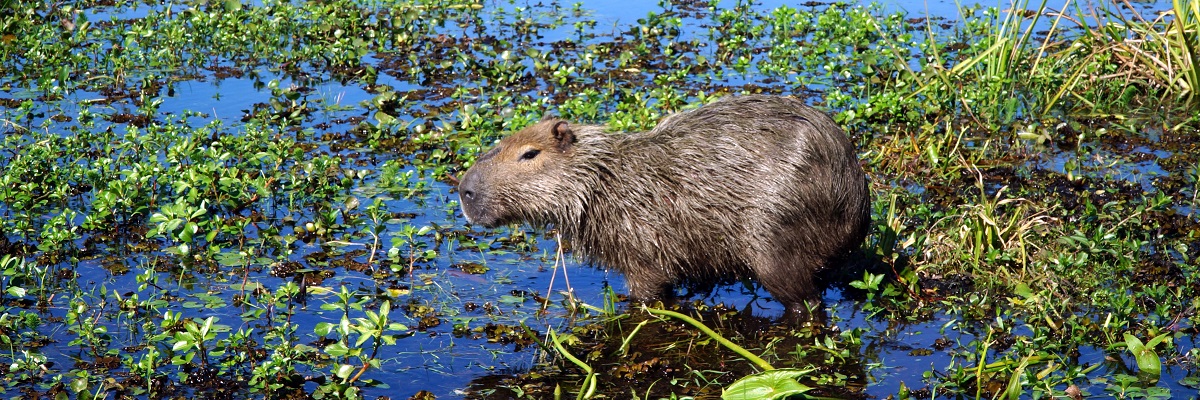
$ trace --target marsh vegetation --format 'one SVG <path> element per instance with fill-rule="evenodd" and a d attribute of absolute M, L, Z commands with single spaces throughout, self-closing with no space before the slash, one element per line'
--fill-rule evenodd
<path fill-rule="evenodd" d="M 586 3 L 442 0 L 210 1 L 6 1 L 0 2 L 0 344 L 0 389 L 7 397 L 98 398 L 403 398 L 704 397 L 770 380 L 776 393 L 849 398 L 1193 398 L 1200 385 L 1200 350 L 1196 346 L 1200 283 L 1200 5 L 1196 2 L 1065 1 L 964 5 L 953 15 L 928 15 L 875 4 L 823 3 L 764 5 L 747 1 L 648 3 L 617 11 Z M 752 284 L 723 286 L 668 307 L 713 329 L 722 341 L 677 318 L 626 305 L 620 275 L 578 266 L 546 232 L 521 226 L 484 230 L 464 223 L 454 190 L 457 176 L 498 138 L 552 112 L 568 120 L 607 124 L 614 130 L 648 129 L 666 114 L 735 93 L 787 94 L 826 110 L 853 136 L 872 184 L 874 226 L 861 251 L 872 261 L 829 277 L 829 327 L 792 328 L 771 322 L 783 309 Z"/>

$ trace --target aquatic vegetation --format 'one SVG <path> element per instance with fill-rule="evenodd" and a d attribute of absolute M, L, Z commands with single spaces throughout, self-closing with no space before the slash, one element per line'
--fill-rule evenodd
<path fill-rule="evenodd" d="M 740 392 L 821 397 L 1189 397 L 1200 387 L 1200 351 L 1195 346 L 1200 298 L 1198 86 L 1197 2 L 1153 3 L 1025 1 L 959 8 L 956 15 L 926 15 L 871 5 L 809 3 L 769 8 L 746 1 L 662 2 L 615 16 L 601 4 L 478 3 L 466 0 L 86 2 L 11 1 L 0 4 L 0 357 L 5 366 L 0 391 L 12 397 L 491 397 L 701 397 Z M 875 223 L 861 262 L 829 274 L 828 328 L 774 325 L 779 306 L 751 284 L 724 286 L 665 308 L 698 321 L 753 358 L 740 355 L 697 329 L 625 306 L 618 276 L 576 265 L 545 233 L 518 226 L 486 231 L 464 224 L 453 188 L 457 176 L 498 138 L 550 114 L 619 129 L 645 129 L 669 113 L 738 93 L 789 93 L 829 111 L 853 136 L 872 181 Z M 570 272 L 546 291 L 560 264 Z"/>
<path fill-rule="evenodd" d="M 1080 63 L 1072 75 L 1073 80 L 1111 81 L 1121 83 L 1123 87 L 1101 87 L 1105 90 L 1120 90 L 1119 99 L 1126 100 L 1113 104 L 1120 106 L 1133 99 L 1132 90 L 1138 90 L 1152 98 L 1157 94 L 1157 101 L 1169 105 L 1179 105 L 1194 108 L 1197 100 L 1196 89 L 1200 81 L 1200 41 L 1195 34 L 1200 27 L 1200 8 L 1193 2 L 1173 1 L 1169 10 L 1150 22 L 1127 4 L 1115 4 L 1118 10 L 1101 9 L 1102 15 L 1093 15 L 1092 19 L 1098 22 L 1096 26 L 1081 24 L 1086 36 L 1075 45 L 1091 52 L 1086 57 L 1104 60 L 1114 64 L 1112 70 L 1098 71 L 1091 69 L 1088 62 Z M 1129 17 L 1123 10 L 1133 11 Z"/>

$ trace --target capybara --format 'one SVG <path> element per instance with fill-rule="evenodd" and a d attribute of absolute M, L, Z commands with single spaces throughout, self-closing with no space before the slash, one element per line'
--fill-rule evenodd
<path fill-rule="evenodd" d="M 462 177 L 458 188 L 464 215 L 470 223 L 490 227 L 517 222 L 556 227 L 584 260 L 621 272 L 626 278 L 632 298 L 647 300 L 672 296 L 675 284 L 710 284 L 753 277 L 794 316 L 807 321 L 822 303 L 813 276 L 859 247 L 868 230 L 870 197 L 865 176 L 849 138 L 829 116 L 789 97 L 751 95 L 728 97 L 696 109 L 667 116 L 648 132 L 605 133 L 602 126 L 573 124 L 557 119 L 546 119 L 505 138 L 478 159 Z"/>

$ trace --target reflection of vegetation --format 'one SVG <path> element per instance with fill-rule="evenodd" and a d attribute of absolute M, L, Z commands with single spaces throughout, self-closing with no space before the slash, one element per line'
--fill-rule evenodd
<path fill-rule="evenodd" d="M 774 370 L 775 368 L 765 361 L 741 347 L 731 342 L 712 330 L 702 323 L 683 314 L 667 310 L 649 307 L 644 307 L 643 310 L 654 315 L 665 316 L 678 319 L 694 327 L 702 332 L 728 349 L 736 353 L 763 370 Z"/>
<path fill-rule="evenodd" d="M 534 342 L 517 328 L 532 312 L 522 304 L 553 305 L 545 314 L 560 330 L 548 342 L 575 358 L 481 389 L 549 397 L 543 382 L 573 382 L 569 365 L 584 366 L 594 393 L 611 397 L 711 395 L 756 371 L 720 357 L 698 359 L 686 350 L 714 345 L 688 328 L 643 321 L 625 332 L 612 302 L 602 312 L 526 292 L 507 265 L 548 259 L 537 236 L 524 231 L 482 232 L 464 228 L 445 185 L 499 136 L 550 113 L 627 130 L 647 128 L 665 114 L 730 93 L 765 92 L 812 96 L 855 134 L 874 179 L 876 231 L 866 248 L 874 263 L 845 277 L 855 307 L 888 324 L 947 318 L 936 350 L 947 362 L 906 380 L 897 396 L 1076 397 L 1081 390 L 1127 396 L 1169 396 L 1168 367 L 1193 368 L 1200 353 L 1183 334 L 1200 322 L 1196 205 L 1200 158 L 1196 142 L 1200 4 L 1179 0 L 1156 19 L 1119 5 L 1020 1 L 1006 9 L 962 8 L 957 22 L 843 4 L 763 9 L 741 0 L 724 8 L 686 1 L 609 27 L 593 22 L 584 5 L 488 7 L 466 0 L 358 1 L 10 2 L 0 3 L 0 290 L 0 357 L 9 366 L 2 389 L 56 397 L 184 397 L 201 392 L 247 396 L 356 396 L 385 390 L 387 373 L 410 361 L 388 357 L 417 331 L 524 347 Z M 734 313 L 725 310 L 707 320 L 716 331 L 777 365 L 817 371 L 800 377 L 807 394 L 861 397 L 867 376 L 887 370 L 877 352 L 897 331 L 853 327 L 838 335 L 773 327 L 757 338 L 729 328 Z M 221 115 L 207 104 L 179 107 L 180 95 L 212 86 L 214 104 L 236 103 L 241 115 Z M 477 304 L 449 285 L 451 273 L 493 292 Z M 1106 363 L 1079 359 L 1080 351 L 1110 351 Z M 346 87 L 365 94 L 346 102 L 328 87 Z M 758 380 L 801 384 L 788 374 Z M 647 371 L 662 375 L 660 382 L 638 380 Z M 72 360 L 52 359 L 72 348 Z"/>
<path fill-rule="evenodd" d="M 644 311 L 653 315 L 671 317 L 682 321 L 694 327 L 719 343 L 725 348 L 738 354 L 762 370 L 761 372 L 742 378 L 728 386 L 722 394 L 722 399 L 781 399 L 800 394 L 813 389 L 797 382 L 798 378 L 805 376 L 814 370 L 777 369 L 764 360 L 720 335 L 701 322 L 678 312 L 650 307 L 643 307 Z"/>

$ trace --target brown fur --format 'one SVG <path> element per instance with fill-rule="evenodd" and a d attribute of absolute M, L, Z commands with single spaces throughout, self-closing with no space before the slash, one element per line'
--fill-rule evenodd
<path fill-rule="evenodd" d="M 553 119 L 542 121 L 501 140 L 497 146 L 480 157 L 461 179 L 459 189 L 464 215 L 472 223 L 490 227 L 523 221 L 535 226 L 553 225 L 574 243 L 578 254 L 588 261 L 620 271 L 627 279 L 632 297 L 647 300 L 671 295 L 673 286 L 680 283 L 710 283 L 756 277 L 766 290 L 800 316 L 821 303 L 813 276 L 859 246 L 865 236 L 869 221 L 870 195 L 852 143 L 828 116 L 791 98 L 768 96 L 730 97 L 696 109 L 668 116 L 650 131 L 607 135 L 600 126 L 576 125 Z"/>

